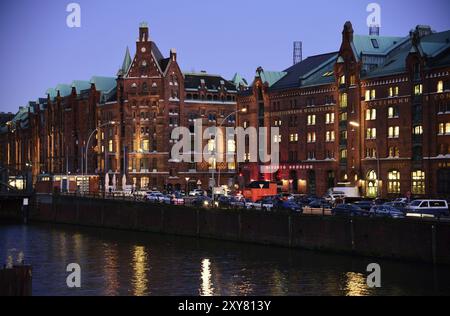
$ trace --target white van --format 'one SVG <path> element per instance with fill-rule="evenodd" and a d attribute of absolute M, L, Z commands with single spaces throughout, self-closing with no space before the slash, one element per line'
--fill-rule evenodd
<path fill-rule="evenodd" d="M 446 200 L 413 200 L 406 208 L 407 213 L 422 214 L 432 215 L 437 216 L 449 216 L 448 204 Z"/>

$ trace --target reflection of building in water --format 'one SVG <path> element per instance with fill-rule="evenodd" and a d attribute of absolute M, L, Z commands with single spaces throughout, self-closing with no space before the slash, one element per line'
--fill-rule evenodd
<path fill-rule="evenodd" d="M 103 267 L 104 265 L 105 285 L 105 291 L 104 296 L 115 296 L 120 295 L 118 291 L 120 286 L 118 275 L 118 259 L 119 255 L 116 244 L 112 244 L 104 243 L 104 249 L 103 256 L 105 261 Z"/>
<path fill-rule="evenodd" d="M 141 296 L 149 294 L 148 287 L 148 277 L 147 273 L 149 269 L 148 264 L 148 255 L 146 251 L 144 246 L 134 246 L 133 251 L 133 278 L 132 282 L 133 290 L 133 294 L 136 296 Z"/>
<path fill-rule="evenodd" d="M 213 283 L 211 279 L 212 277 L 211 268 L 211 264 L 210 259 L 203 259 L 202 261 L 201 276 L 201 284 L 200 295 L 203 296 L 213 296 L 214 292 Z"/>
<path fill-rule="evenodd" d="M 271 295 L 276 296 L 286 295 L 286 294 L 288 290 L 287 285 L 288 283 L 286 279 L 286 275 L 285 275 L 279 270 L 275 268 L 272 275 L 271 285 L 270 289 L 270 293 Z"/>
<path fill-rule="evenodd" d="M 73 250 L 74 248 L 74 253 L 76 260 L 76 262 L 80 263 L 82 257 L 83 245 L 83 238 L 81 234 L 79 233 L 77 233 L 72 236 L 72 240 L 74 244 Z"/>
<path fill-rule="evenodd" d="M 345 295 L 350 296 L 366 296 L 370 294 L 366 282 L 366 278 L 363 274 L 352 272 L 347 272 L 345 275 L 345 287 L 344 291 Z"/>

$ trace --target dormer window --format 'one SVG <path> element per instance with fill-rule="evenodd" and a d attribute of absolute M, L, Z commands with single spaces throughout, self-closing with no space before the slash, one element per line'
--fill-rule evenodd
<path fill-rule="evenodd" d="M 379 49 L 379 44 L 377 40 L 378 39 L 371 39 L 372 45 L 375 49 Z"/>

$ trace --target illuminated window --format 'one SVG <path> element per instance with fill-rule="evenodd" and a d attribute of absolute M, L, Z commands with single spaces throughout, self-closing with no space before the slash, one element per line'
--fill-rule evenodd
<path fill-rule="evenodd" d="M 346 121 L 347 121 L 347 112 L 344 112 L 339 115 L 339 119 L 341 122 Z"/>
<path fill-rule="evenodd" d="M 439 126 L 439 135 L 449 135 L 450 133 L 450 123 L 440 123 Z"/>
<path fill-rule="evenodd" d="M 391 97 L 398 96 L 399 94 L 399 87 L 397 86 L 393 87 L 390 87 L 389 90 L 389 97 Z"/>
<path fill-rule="evenodd" d="M 394 158 L 399 158 L 400 156 L 399 150 L 398 147 L 392 146 L 390 147 L 389 148 L 389 157 Z"/>
<path fill-rule="evenodd" d="M 274 126 L 277 127 L 281 127 L 282 125 L 282 121 L 280 120 L 275 120 L 274 122 Z"/>
<path fill-rule="evenodd" d="M 415 85 L 414 89 L 414 93 L 416 96 L 421 95 L 422 95 L 423 91 L 423 85 L 421 84 L 417 84 L 419 85 Z"/>
<path fill-rule="evenodd" d="M 335 115 L 334 113 L 327 113 L 326 116 L 326 124 L 332 124 L 334 123 Z"/>
<path fill-rule="evenodd" d="M 350 78 L 350 85 L 356 85 L 356 76 L 355 75 L 351 75 Z"/>
<path fill-rule="evenodd" d="M 295 134 L 291 134 L 290 137 L 290 142 L 297 142 L 298 140 L 298 135 L 297 133 Z"/>
<path fill-rule="evenodd" d="M 368 128 L 366 132 L 366 138 L 369 139 L 376 139 L 376 128 Z"/>
<path fill-rule="evenodd" d="M 340 134 L 340 139 L 345 140 L 347 140 L 348 136 L 348 132 L 344 130 L 345 131 L 341 131 Z"/>
<path fill-rule="evenodd" d="M 333 131 L 327 131 L 326 134 L 326 142 L 331 142 L 335 141 L 335 132 Z"/>
<path fill-rule="evenodd" d="M 398 107 L 396 106 L 392 107 L 389 107 L 388 110 L 388 118 L 390 119 L 394 118 L 398 118 L 399 116 L 399 114 Z"/>
<path fill-rule="evenodd" d="M 228 163 L 228 170 L 236 170 L 236 164 L 235 162 L 232 162 Z"/>
<path fill-rule="evenodd" d="M 412 194 L 421 195 L 425 194 L 426 193 L 425 184 L 425 172 L 422 171 L 422 170 L 419 170 L 412 172 Z"/>
<path fill-rule="evenodd" d="M 388 138 L 399 138 L 399 126 L 391 126 L 390 128 L 389 126 L 388 133 Z"/>
<path fill-rule="evenodd" d="M 114 141 L 110 140 L 108 142 L 108 150 L 109 152 L 113 152 L 113 142 Z"/>
<path fill-rule="evenodd" d="M 348 97 L 347 93 L 343 93 L 342 95 L 341 93 L 340 100 L 340 107 L 342 108 L 346 108 L 348 105 Z"/>
<path fill-rule="evenodd" d="M 366 157 L 369 158 L 375 158 L 377 157 L 377 153 L 375 148 L 367 148 L 366 151 Z"/>
<path fill-rule="evenodd" d="M 422 125 L 418 125 L 414 127 L 413 128 L 413 134 L 416 135 L 422 135 L 423 133 L 423 127 Z"/>
<path fill-rule="evenodd" d="M 445 90 L 444 89 L 443 81 L 439 81 L 437 87 L 437 93 L 441 93 Z"/>
<path fill-rule="evenodd" d="M 312 143 L 316 142 L 316 133 L 314 132 L 310 133 L 308 133 L 307 136 L 307 141 L 308 143 Z"/>
<path fill-rule="evenodd" d="M 388 173 L 388 193 L 393 194 L 399 194 L 400 192 L 400 172 L 397 170 L 393 170 Z"/>
<path fill-rule="evenodd" d="M 340 159 L 343 160 L 347 159 L 347 153 L 348 155 L 347 149 L 342 149 L 344 150 L 340 150 Z"/>
<path fill-rule="evenodd" d="M 142 149 L 145 151 L 149 151 L 149 140 L 142 140 Z"/>
<path fill-rule="evenodd" d="M 346 81 L 346 79 L 345 75 L 341 75 L 343 76 L 340 76 L 339 80 L 339 84 L 341 85 L 345 85 Z"/>
<path fill-rule="evenodd" d="M 376 120 L 376 109 L 367 109 L 366 112 L 366 120 L 368 121 L 372 120 Z"/>
<path fill-rule="evenodd" d="M 315 125 L 316 123 L 316 115 L 308 115 L 307 120 L 307 124 L 310 125 Z"/>

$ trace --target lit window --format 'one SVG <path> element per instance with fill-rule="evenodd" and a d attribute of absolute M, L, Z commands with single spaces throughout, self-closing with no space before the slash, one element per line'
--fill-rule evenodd
<path fill-rule="evenodd" d="M 297 142 L 298 140 L 298 134 L 290 134 L 290 142 Z"/>
<path fill-rule="evenodd" d="M 398 147 L 392 146 L 393 147 L 389 147 L 389 157 L 394 158 L 399 158 L 400 156 L 400 155 Z"/>
<path fill-rule="evenodd" d="M 341 94 L 340 99 L 340 107 L 342 108 L 346 108 L 348 104 L 348 95 L 346 93 L 342 93 L 344 94 Z"/>
<path fill-rule="evenodd" d="M 439 135 L 449 135 L 450 133 L 450 123 L 440 123 L 439 126 Z"/>
<path fill-rule="evenodd" d="M 281 135 L 274 135 L 274 143 L 281 143 L 282 138 Z"/>
<path fill-rule="evenodd" d="M 326 134 L 326 142 L 331 142 L 335 141 L 335 132 L 333 131 L 327 131 Z"/>
<path fill-rule="evenodd" d="M 341 122 L 346 121 L 347 121 L 347 112 L 344 112 L 340 114 L 339 118 Z"/>
<path fill-rule="evenodd" d="M 397 86 L 393 87 L 390 87 L 389 90 L 389 97 L 391 97 L 398 96 L 399 94 L 399 87 Z"/>
<path fill-rule="evenodd" d="M 376 97 L 376 90 L 374 89 L 372 90 L 366 90 L 365 95 L 365 101 L 369 101 L 375 99 Z"/>
<path fill-rule="evenodd" d="M 347 159 L 347 149 L 342 149 L 344 150 L 340 150 L 340 159 L 344 160 Z"/>
<path fill-rule="evenodd" d="M 444 89 L 443 81 L 439 81 L 437 87 L 437 93 L 441 93 L 445 90 Z"/>
<path fill-rule="evenodd" d="M 351 75 L 350 78 L 350 85 L 354 86 L 355 84 L 356 86 L 356 77 L 355 75 Z"/>
<path fill-rule="evenodd" d="M 388 138 L 399 138 L 399 126 L 391 126 L 390 128 L 389 126 L 388 133 Z"/>
<path fill-rule="evenodd" d="M 388 110 L 388 118 L 398 118 L 399 116 L 399 114 L 398 107 L 389 107 Z"/>
<path fill-rule="evenodd" d="M 421 95 L 422 95 L 423 91 L 423 85 L 421 84 L 417 84 L 419 85 L 415 85 L 414 89 L 414 93 L 416 96 Z"/>
<path fill-rule="evenodd" d="M 366 134 L 366 138 L 369 139 L 376 139 L 376 128 L 368 128 Z"/>
<path fill-rule="evenodd" d="M 142 149 L 145 151 L 149 151 L 149 140 L 142 140 Z"/>
<path fill-rule="evenodd" d="M 422 195 L 426 193 L 425 186 L 425 172 L 421 171 L 422 170 L 419 170 L 412 172 L 412 194 L 415 194 Z"/>
<path fill-rule="evenodd" d="M 368 121 L 372 120 L 376 120 L 376 109 L 367 109 L 366 112 L 366 120 Z"/>
<path fill-rule="evenodd" d="M 416 135 L 422 135 L 423 133 L 423 127 L 422 125 L 418 125 L 414 127 L 413 128 L 413 134 Z"/>
<path fill-rule="evenodd" d="M 113 142 L 114 141 L 110 140 L 108 142 L 108 150 L 109 152 L 113 152 Z"/>
<path fill-rule="evenodd" d="M 400 192 L 400 172 L 397 170 L 393 170 L 388 173 L 388 193 L 393 194 L 399 194 Z"/>
<path fill-rule="evenodd" d="M 333 124 L 334 122 L 335 114 L 333 113 L 327 113 L 326 116 L 326 124 Z"/>
<path fill-rule="evenodd" d="M 316 115 L 308 115 L 307 120 L 308 121 L 307 124 L 310 125 L 315 125 L 316 123 Z"/>
<path fill-rule="evenodd" d="M 346 81 L 346 79 L 345 75 L 341 75 L 343 76 L 340 76 L 339 83 L 341 85 L 345 85 Z"/>
<path fill-rule="evenodd" d="M 314 132 L 310 133 L 308 133 L 307 136 L 307 141 L 308 143 L 312 143 L 316 142 L 316 133 Z"/>

